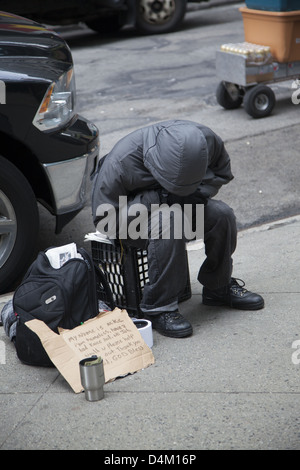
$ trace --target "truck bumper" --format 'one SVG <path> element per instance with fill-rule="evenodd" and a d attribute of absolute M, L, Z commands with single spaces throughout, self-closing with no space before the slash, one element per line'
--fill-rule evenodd
<path fill-rule="evenodd" d="M 56 216 L 56 233 L 59 233 L 64 226 L 90 201 L 92 179 L 93 173 L 97 165 L 99 150 L 99 140 L 98 135 L 89 146 L 88 150 L 85 153 L 66 160 L 62 160 L 50 163 L 42 163 L 43 168 L 52 190 L 52 211 Z M 98 131 L 95 126 L 94 132 Z M 89 122 L 89 126 L 93 125 Z"/>

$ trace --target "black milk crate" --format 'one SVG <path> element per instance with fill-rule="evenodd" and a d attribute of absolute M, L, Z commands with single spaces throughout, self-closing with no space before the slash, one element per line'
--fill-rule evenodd
<path fill-rule="evenodd" d="M 104 273 L 112 291 L 115 305 L 120 308 L 126 309 L 129 315 L 133 317 L 140 318 L 143 316 L 139 307 L 142 297 L 143 289 L 148 280 L 148 267 L 147 252 L 143 250 L 131 247 L 116 245 L 109 243 L 95 241 L 91 241 L 92 258 Z M 185 288 L 179 295 L 179 302 L 187 300 L 191 297 L 191 289 L 188 262 L 188 258 L 186 257 L 188 274 Z"/>

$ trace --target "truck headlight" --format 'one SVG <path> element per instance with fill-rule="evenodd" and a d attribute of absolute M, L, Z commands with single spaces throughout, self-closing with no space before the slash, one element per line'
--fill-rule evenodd
<path fill-rule="evenodd" d="M 61 127 L 69 121 L 73 115 L 75 110 L 75 100 L 76 94 L 75 79 L 72 67 L 56 81 L 51 84 L 48 88 L 33 121 L 33 125 L 42 131 L 51 129 Z"/>

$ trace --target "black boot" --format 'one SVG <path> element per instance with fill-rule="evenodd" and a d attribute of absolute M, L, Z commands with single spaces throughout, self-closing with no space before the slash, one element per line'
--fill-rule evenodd
<path fill-rule="evenodd" d="M 145 319 L 146 318 L 152 322 L 152 327 L 160 333 L 165 336 L 173 337 L 178 338 L 186 337 L 191 335 L 193 331 L 192 326 L 188 320 L 186 320 L 177 310 L 172 312 L 163 312 L 158 314 L 152 315 L 145 315 Z"/>
<path fill-rule="evenodd" d="M 244 289 L 245 283 L 239 279 L 243 284 L 241 285 L 237 282 L 238 280 L 232 277 L 230 284 L 223 288 L 214 290 L 210 290 L 203 286 L 202 299 L 203 304 L 207 305 L 216 306 L 223 306 L 221 305 L 229 306 L 233 308 L 244 310 L 256 310 L 264 308 L 264 299 L 258 294 L 253 293 Z"/>

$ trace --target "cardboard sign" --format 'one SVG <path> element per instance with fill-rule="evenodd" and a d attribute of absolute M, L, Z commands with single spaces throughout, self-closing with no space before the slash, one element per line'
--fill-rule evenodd
<path fill-rule="evenodd" d="M 117 308 L 113 311 L 101 313 L 96 317 L 71 330 L 60 330 L 59 334 L 54 333 L 44 322 L 36 319 L 26 322 L 26 326 L 37 334 L 51 360 L 76 393 L 83 391 L 80 378 L 79 361 L 92 355 L 97 355 L 103 358 L 105 382 L 110 382 L 118 377 L 133 373 L 145 368 L 154 363 L 154 356 L 126 311 Z"/>

